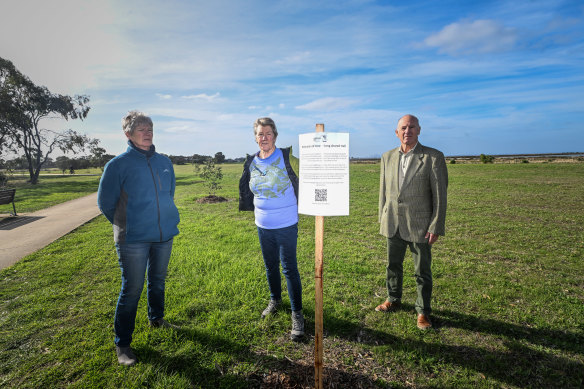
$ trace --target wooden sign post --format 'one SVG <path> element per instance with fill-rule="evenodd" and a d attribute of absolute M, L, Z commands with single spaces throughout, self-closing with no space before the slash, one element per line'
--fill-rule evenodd
<path fill-rule="evenodd" d="M 315 215 L 315 363 L 315 388 L 319 389 L 323 388 L 323 252 L 324 230 L 324 216 L 340 216 L 349 215 L 349 133 L 324 133 L 324 124 L 316 124 L 316 133 L 299 134 L 299 201 L 298 206 L 299 214 Z"/>
<path fill-rule="evenodd" d="M 324 216 L 315 216 L 315 360 L 314 364 L 315 368 L 315 389 L 323 389 L 322 373 L 323 371 L 323 278 L 323 249 L 324 227 Z M 324 124 L 316 124 L 316 132 L 324 132 Z"/>

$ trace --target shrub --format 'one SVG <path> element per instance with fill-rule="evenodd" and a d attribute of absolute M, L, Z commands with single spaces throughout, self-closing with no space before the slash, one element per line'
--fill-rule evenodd
<path fill-rule="evenodd" d="M 204 180 L 205 184 L 209 190 L 209 195 L 211 196 L 215 195 L 216 190 L 223 188 L 219 184 L 223 177 L 222 171 L 221 167 L 217 167 L 214 160 L 210 159 L 209 161 L 208 159 L 200 170 L 198 166 L 195 169 L 196 172 L 200 171 L 199 176 Z"/>
<path fill-rule="evenodd" d="M 449 163 L 452 164 L 456 164 L 456 161 L 457 160 L 453 159 L 452 160 L 451 159 Z"/>
<path fill-rule="evenodd" d="M 494 157 L 490 155 L 480 154 L 480 161 L 485 164 L 488 163 L 493 163 L 494 161 Z"/>

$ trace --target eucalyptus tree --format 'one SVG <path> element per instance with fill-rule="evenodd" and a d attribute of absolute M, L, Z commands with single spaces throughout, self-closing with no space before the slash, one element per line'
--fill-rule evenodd
<path fill-rule="evenodd" d="M 66 121 L 77 119 L 82 120 L 86 118 L 89 112 L 89 97 L 85 95 L 70 96 L 52 93 L 45 86 L 37 86 L 25 75 L 18 71 L 10 61 L 0 58 L 0 152 L 9 151 L 26 157 L 31 184 L 36 184 L 42 166 L 48 159 L 50 154 L 59 149 L 64 153 L 82 151 L 86 146 L 99 142 L 70 129 L 55 130 L 44 127 L 48 119 L 60 118 Z"/>

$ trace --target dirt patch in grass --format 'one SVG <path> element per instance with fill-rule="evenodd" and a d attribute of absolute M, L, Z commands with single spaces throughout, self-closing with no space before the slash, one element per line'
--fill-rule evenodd
<path fill-rule="evenodd" d="M 219 203 L 228 201 L 228 199 L 224 197 L 212 195 L 210 195 L 197 199 L 196 201 L 197 203 L 210 204 Z"/>
<path fill-rule="evenodd" d="M 322 375 L 323 387 L 328 388 L 377 388 L 387 386 L 387 382 L 394 382 L 399 378 L 385 366 L 380 365 L 369 351 L 364 351 L 359 347 L 351 342 L 337 338 L 324 338 L 324 366 Z M 253 387 L 264 388 L 314 388 L 315 384 L 314 351 L 314 338 L 310 336 L 302 342 L 294 343 L 295 351 L 299 351 L 303 357 L 299 359 L 285 356 L 276 360 L 265 361 L 263 365 L 265 369 L 263 373 L 255 373 L 248 378 Z M 288 338 L 283 338 L 274 342 L 285 347 L 291 347 Z M 270 352 L 266 350 L 258 350 L 260 355 L 270 356 Z"/>
<path fill-rule="evenodd" d="M 250 383 L 255 387 L 262 388 L 315 388 L 314 373 L 314 366 L 311 364 L 286 362 L 281 364 L 280 368 L 262 376 L 257 374 L 249 379 Z M 353 373 L 328 367 L 325 367 L 323 371 L 323 387 L 330 388 L 377 388 L 380 386 L 363 374 Z"/>

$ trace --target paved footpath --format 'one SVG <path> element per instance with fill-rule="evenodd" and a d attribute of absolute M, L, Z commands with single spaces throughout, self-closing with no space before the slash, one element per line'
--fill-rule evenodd
<path fill-rule="evenodd" d="M 83 224 L 91 220 L 100 214 L 97 204 L 97 193 L 96 193 L 32 213 L 20 214 L 16 217 L 0 221 L 0 270 L 12 265 L 22 258 L 42 248 Z"/>

